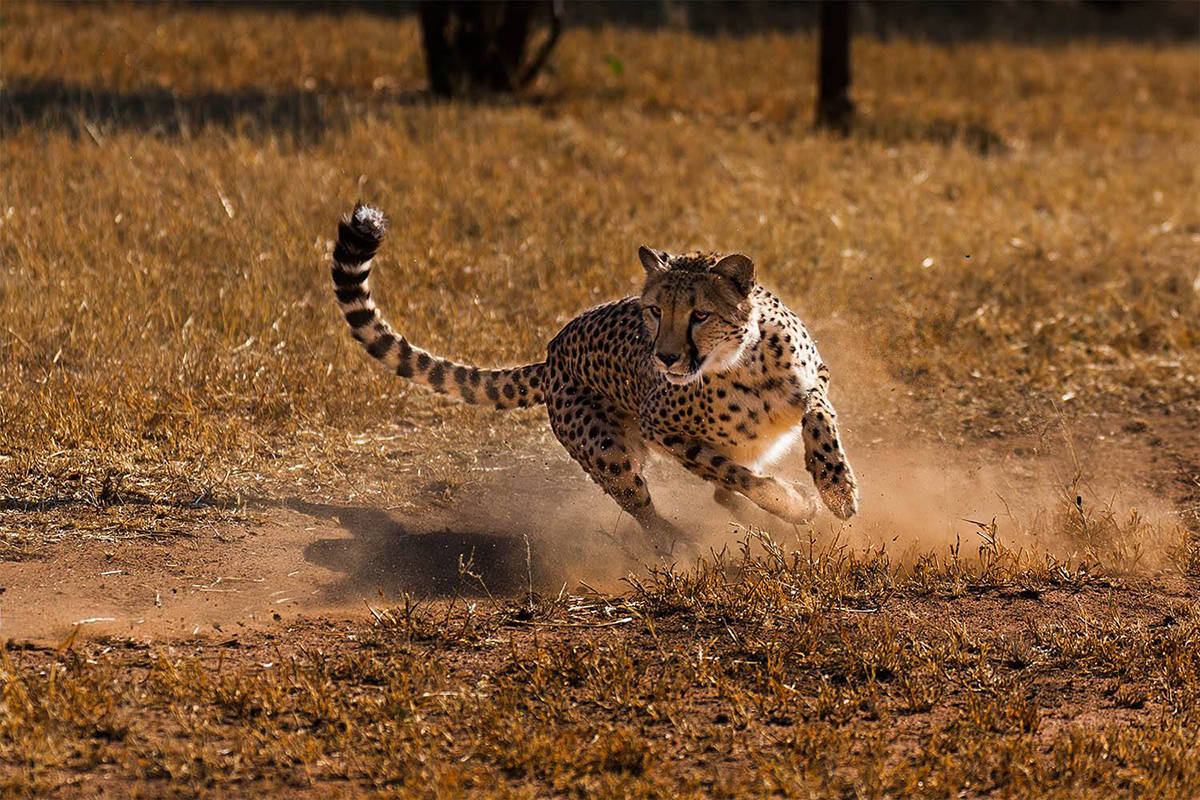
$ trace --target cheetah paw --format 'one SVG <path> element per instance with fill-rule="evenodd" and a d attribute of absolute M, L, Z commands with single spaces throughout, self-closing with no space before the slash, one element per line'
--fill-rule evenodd
<path fill-rule="evenodd" d="M 794 524 L 807 524 L 816 516 L 817 506 L 813 499 L 796 484 L 790 485 L 774 480 L 773 485 L 766 488 L 765 497 L 754 499 L 765 510 L 785 521 Z"/>
<path fill-rule="evenodd" d="M 819 487 L 821 498 L 833 514 L 843 521 L 852 518 L 858 511 L 858 493 L 857 488 L 853 483 L 843 482 Z"/>

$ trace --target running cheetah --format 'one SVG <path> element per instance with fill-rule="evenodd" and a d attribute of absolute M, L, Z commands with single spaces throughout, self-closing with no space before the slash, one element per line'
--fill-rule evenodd
<path fill-rule="evenodd" d="M 549 342 L 545 361 L 509 369 L 483 369 L 446 360 L 414 346 L 382 318 L 369 294 L 370 265 L 386 230 L 386 220 L 379 211 L 360 204 L 340 222 L 331 271 L 336 295 L 352 334 L 371 355 L 399 375 L 468 403 L 490 404 L 499 409 L 545 404 L 554 434 L 587 474 L 660 543 L 682 538 L 680 532 L 657 512 L 642 474 L 650 449 L 667 453 L 692 472 L 716 485 L 716 500 L 732 507 L 738 493 L 777 517 L 796 523 L 812 520 L 817 505 L 803 492 L 760 471 L 783 456 L 797 439 L 803 439 L 806 465 L 826 506 L 843 521 L 857 512 L 857 485 L 837 430 L 835 412 L 828 398 L 829 374 L 801 320 L 770 292 L 756 283 L 754 265 L 746 255 L 674 254 L 641 246 L 638 254 L 647 276 L 642 294 L 600 305 L 575 317 Z"/>

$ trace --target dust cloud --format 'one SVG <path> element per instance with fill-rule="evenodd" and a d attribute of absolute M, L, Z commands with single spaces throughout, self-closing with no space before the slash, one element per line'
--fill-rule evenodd
<path fill-rule="evenodd" d="M 1144 575 L 1172 566 L 1171 553 L 1183 539 L 1178 511 L 1144 483 L 1154 453 L 1132 446 L 1128 436 L 1073 430 L 1067 422 L 1053 424 L 1039 437 L 972 438 L 969 449 L 947 444 L 929 427 L 928 400 L 915 399 L 888 377 L 870 353 L 831 335 L 821 342 L 833 369 L 839 422 L 860 486 L 860 514 L 844 524 L 823 510 L 810 526 L 793 526 L 772 517 L 747 502 L 735 513 L 713 501 L 713 488 L 666 459 L 650 462 L 645 476 L 662 513 L 697 538 L 669 553 L 656 552 L 631 518 L 584 475 L 548 432 L 541 443 L 481 455 L 464 483 L 447 498 L 430 496 L 403 510 L 293 498 L 269 501 L 254 526 L 222 533 L 219 547 L 201 538 L 174 543 L 169 549 L 148 542 L 112 552 L 104 542 L 87 543 L 53 562 L 53 571 L 31 572 L 16 563 L 0 577 L 7 590 L 0 620 L 3 634 L 59 641 L 75 628 L 147 638 L 227 631 L 300 614 L 362 615 L 365 604 L 394 603 L 407 596 L 426 601 L 491 598 L 506 602 L 535 593 L 621 592 L 626 578 L 659 563 L 686 569 L 701 555 L 736 547 L 751 528 L 764 530 L 786 548 L 885 548 L 893 564 L 910 563 L 924 553 L 947 558 L 957 542 L 968 559 L 980 544 L 978 523 L 995 526 L 1000 544 L 1036 560 L 1046 553 L 1069 563 L 1086 563 Z M 799 448 L 773 468 L 774 474 L 813 492 Z"/>
<path fill-rule="evenodd" d="M 883 547 L 907 560 L 928 551 L 942 556 L 960 542 L 964 552 L 972 550 L 982 526 L 994 523 L 1000 545 L 1064 559 L 1108 555 L 1111 566 L 1143 571 L 1163 567 L 1168 542 L 1180 540 L 1182 523 L 1170 503 L 1143 484 L 1151 456 L 1132 447 L 1128 441 L 1098 431 L 1080 432 L 1060 410 L 1048 405 L 1039 434 L 1015 434 L 989 439 L 973 435 L 951 445 L 936 429 L 926 428 L 930 399 L 917 396 L 921 389 L 899 383 L 888 374 L 882 359 L 851 328 L 834 322 L 820 342 L 834 375 L 835 397 L 850 457 L 860 484 L 860 514 L 836 531 L 850 544 Z"/>
<path fill-rule="evenodd" d="M 1110 560 L 1110 565 L 1134 571 L 1158 569 L 1180 524 L 1167 502 L 1129 480 L 1128 447 L 1110 442 L 1125 460 L 1114 460 L 1101 435 L 1084 446 L 1068 424 L 1050 425 L 1041 437 L 1011 437 L 980 441 L 965 449 L 939 441 L 937 431 L 920 429 L 922 401 L 888 376 L 880 361 L 847 330 L 832 326 L 820 344 L 834 372 L 835 398 L 849 455 L 860 484 L 860 513 L 846 524 L 823 510 L 810 526 L 794 526 L 771 517 L 748 502 L 736 514 L 712 500 L 713 488 L 666 459 L 651 460 L 646 477 L 660 512 L 697 538 L 672 553 L 656 552 L 632 520 L 586 478 L 549 435 L 536 450 L 484 459 L 466 486 L 448 505 L 405 516 L 343 509 L 333 516 L 353 535 L 338 559 L 311 546 L 307 556 L 344 575 L 328 597 L 333 602 L 368 591 L 426 596 L 472 592 L 499 596 L 579 590 L 580 584 L 604 591 L 620 591 L 623 578 L 655 562 L 687 566 L 698 556 L 736 545 L 750 527 L 763 530 L 787 547 L 842 545 L 855 549 L 886 548 L 895 563 L 929 553 L 946 557 L 957 543 L 968 557 L 980 542 L 980 527 L 994 523 L 1000 545 L 1036 557 L 1046 553 L 1061 559 Z M 812 484 L 797 447 L 772 470 L 811 494 Z"/>

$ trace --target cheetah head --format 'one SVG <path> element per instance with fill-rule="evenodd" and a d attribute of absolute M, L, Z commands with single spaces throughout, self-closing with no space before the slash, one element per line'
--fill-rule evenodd
<path fill-rule="evenodd" d="M 654 365 L 671 383 L 685 384 L 698 379 L 704 374 L 724 371 L 735 365 L 758 337 L 758 321 L 750 296 L 755 284 L 753 261 L 740 253 L 722 256 L 698 254 L 675 255 L 643 246 L 638 251 L 647 276 L 640 300 L 646 333 L 653 343 Z"/>

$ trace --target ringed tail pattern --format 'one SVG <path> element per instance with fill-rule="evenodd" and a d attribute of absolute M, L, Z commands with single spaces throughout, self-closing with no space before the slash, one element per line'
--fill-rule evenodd
<path fill-rule="evenodd" d="M 538 405 L 545 402 L 545 363 L 541 362 L 509 369 L 484 369 L 443 359 L 413 345 L 381 316 L 370 295 L 369 276 L 372 261 L 386 232 L 386 219 L 380 211 L 358 203 L 352 212 L 339 221 L 337 242 L 334 249 L 331 273 L 336 297 L 354 338 L 361 343 L 368 353 L 398 375 L 465 402 L 488 405 L 501 409 Z"/>

